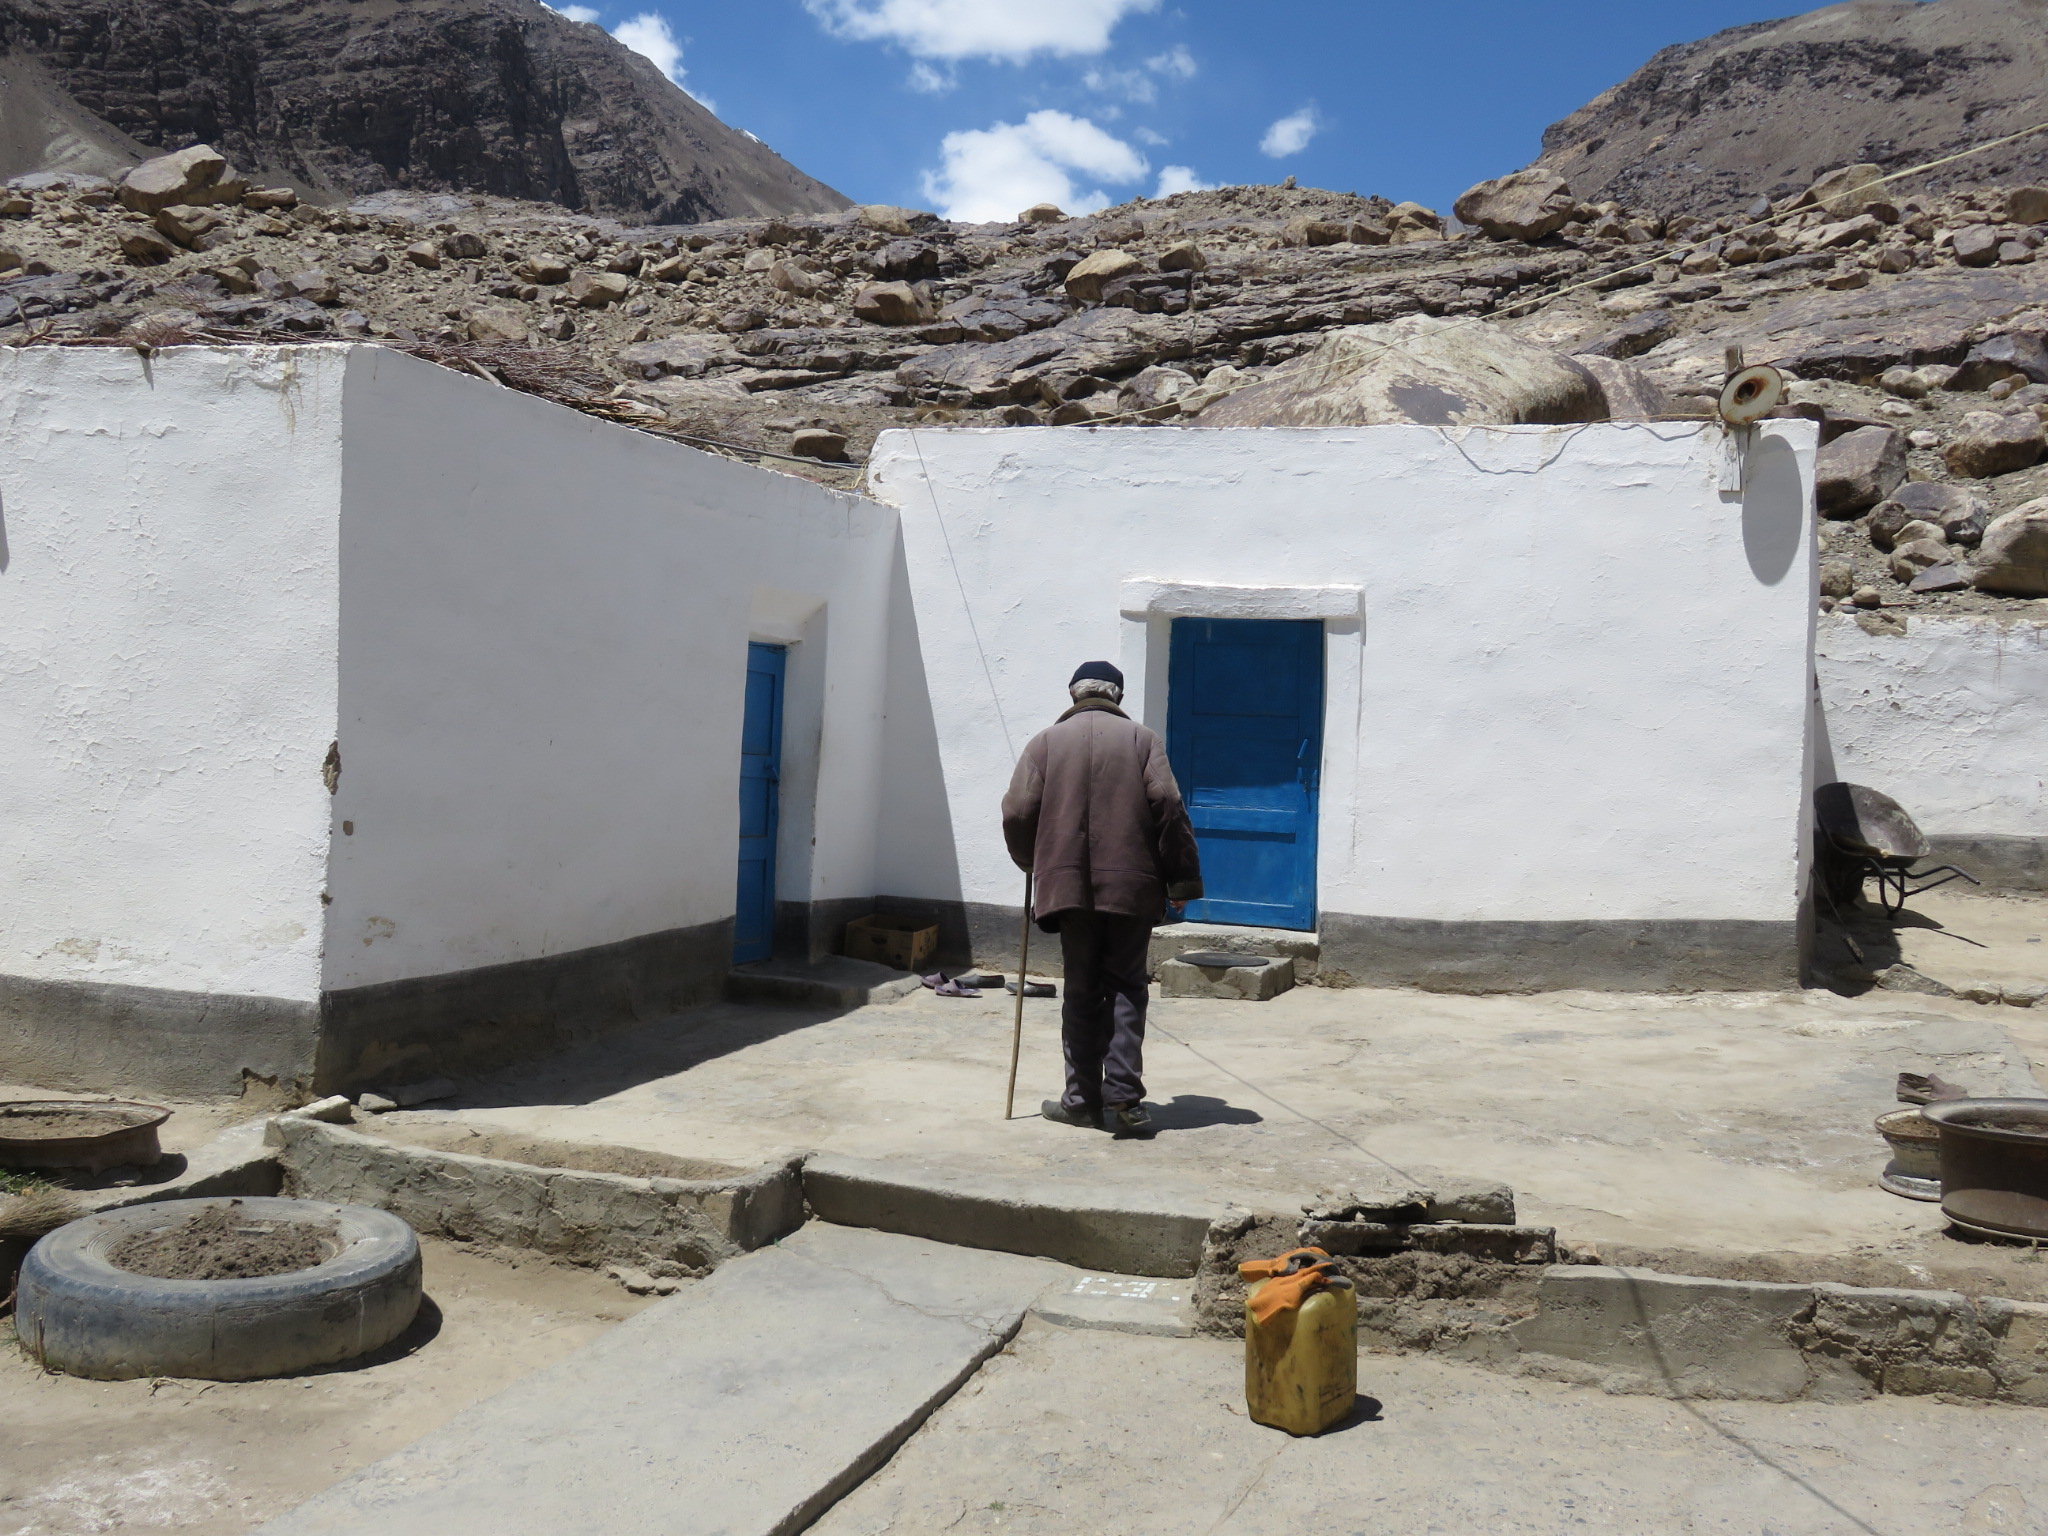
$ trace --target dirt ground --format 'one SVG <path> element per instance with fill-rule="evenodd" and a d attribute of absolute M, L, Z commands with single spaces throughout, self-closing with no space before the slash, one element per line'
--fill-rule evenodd
<path fill-rule="evenodd" d="M 520 1377 L 566 1355 L 652 1300 L 632 1297 L 601 1275 L 533 1260 L 517 1264 L 430 1240 L 423 1243 L 428 1301 L 420 1320 L 398 1343 L 365 1361 L 269 1382 L 217 1383 L 166 1379 L 95 1383 L 41 1372 L 15 1349 L 9 1324 L 0 1321 L 0 1536 L 70 1536 L 129 1529 L 167 1529 L 203 1536 L 239 1536 L 356 1469 L 397 1449 Z"/>
<path fill-rule="evenodd" d="M 1590 1531 L 1629 1536 L 2038 1536 L 2048 1529 L 2048 1464 L 2040 1455 L 2040 1411 L 1893 1398 L 1843 1405 L 1683 1402 L 1616 1396 L 1409 1356 L 1361 1356 L 1359 1413 L 1323 1437 L 1296 1440 L 1245 1418 L 1241 1345 L 1067 1330 L 1033 1322 L 876 1474 L 818 1521 L 814 1536 L 919 1536 L 1096 1531 L 1125 1536 L 1287 1536 L 1310 1531 L 1352 1536 L 1482 1532 L 1550 1536 Z"/>

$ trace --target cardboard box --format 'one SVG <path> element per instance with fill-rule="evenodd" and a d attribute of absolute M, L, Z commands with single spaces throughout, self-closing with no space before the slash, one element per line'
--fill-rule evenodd
<path fill-rule="evenodd" d="M 939 931 L 937 921 L 931 918 L 873 914 L 848 922 L 842 952 L 849 957 L 871 961 L 906 971 L 917 971 L 937 954 Z"/>

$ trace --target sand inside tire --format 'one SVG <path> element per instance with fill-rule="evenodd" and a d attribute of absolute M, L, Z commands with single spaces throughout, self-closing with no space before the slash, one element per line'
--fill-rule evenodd
<path fill-rule="evenodd" d="M 256 1278 L 302 1271 L 325 1262 L 340 1250 L 338 1229 L 331 1222 L 279 1220 L 251 1216 L 238 1201 L 208 1208 L 175 1225 L 128 1238 L 109 1253 L 109 1261 L 123 1270 L 157 1279 L 206 1280 Z"/>

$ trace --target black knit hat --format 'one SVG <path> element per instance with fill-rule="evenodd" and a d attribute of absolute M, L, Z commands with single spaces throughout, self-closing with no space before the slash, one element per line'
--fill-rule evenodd
<path fill-rule="evenodd" d="M 1124 687 L 1124 676 L 1117 667 L 1106 661 L 1090 661 L 1079 666 L 1070 681 L 1070 688 L 1075 684 L 1088 679 L 1104 681 L 1114 685 L 1120 692 Z"/>

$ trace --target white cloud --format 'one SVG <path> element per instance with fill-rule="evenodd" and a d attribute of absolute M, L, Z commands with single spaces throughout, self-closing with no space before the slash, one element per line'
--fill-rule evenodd
<path fill-rule="evenodd" d="M 1148 127 L 1141 126 L 1132 130 L 1134 136 L 1142 142 L 1155 147 L 1163 146 L 1171 142 L 1167 137 Z"/>
<path fill-rule="evenodd" d="M 1138 151 L 1088 120 L 1050 109 L 1031 113 L 1022 124 L 999 123 L 988 129 L 952 132 L 941 142 L 942 168 L 923 177 L 925 196 L 949 218 L 973 223 L 1012 220 L 1020 210 L 1040 202 L 1054 202 L 1071 214 L 1091 213 L 1110 204 L 1102 190 L 1077 186 L 1076 175 L 1116 184 L 1137 182 L 1147 174 L 1150 165 Z"/>
<path fill-rule="evenodd" d="M 1154 56 L 1146 61 L 1147 68 L 1160 75 L 1185 80 L 1194 78 L 1198 71 L 1197 63 L 1185 45 L 1178 45 L 1167 52 Z"/>
<path fill-rule="evenodd" d="M 1283 158 L 1298 153 L 1306 147 L 1317 134 L 1322 125 L 1315 106 L 1311 104 L 1278 120 L 1269 127 L 1260 144 L 1261 151 L 1271 158 Z"/>
<path fill-rule="evenodd" d="M 573 22 L 584 23 L 597 23 L 600 19 L 600 12 L 590 7 L 577 4 L 571 4 L 558 7 L 554 6 L 547 7 Z"/>
<path fill-rule="evenodd" d="M 1212 190 L 1217 185 L 1201 181 L 1190 166 L 1169 165 L 1162 168 L 1153 197 L 1163 198 L 1179 192 L 1190 192 Z"/>
<path fill-rule="evenodd" d="M 1102 94 L 1122 96 L 1130 101 L 1142 104 L 1151 104 L 1157 100 L 1156 88 L 1151 78 L 1140 70 L 1116 70 L 1093 68 L 1083 76 L 1083 84 L 1089 89 Z"/>
<path fill-rule="evenodd" d="M 914 64 L 906 82 L 912 90 L 924 94 L 938 95 L 948 93 L 956 87 L 957 79 L 950 69 L 941 69 L 922 61 Z"/>
<path fill-rule="evenodd" d="M 627 47 L 647 58 L 670 80 L 687 91 L 708 110 L 716 112 L 715 104 L 707 97 L 689 87 L 685 78 L 682 42 L 675 35 L 666 19 L 656 13 L 648 12 L 633 17 L 612 29 L 612 35 Z"/>
<path fill-rule="evenodd" d="M 920 57 L 954 60 L 973 57 L 1019 63 L 1039 54 L 1074 56 L 1098 54 L 1108 48 L 1113 31 L 1126 15 L 1157 10 L 1159 0 L 805 0 L 806 7 L 833 33 L 852 40 L 894 42 Z"/>

